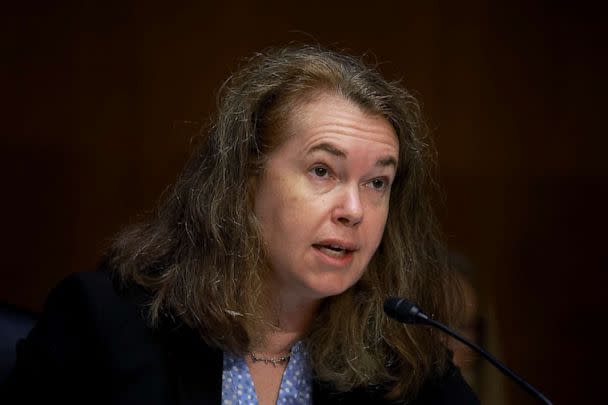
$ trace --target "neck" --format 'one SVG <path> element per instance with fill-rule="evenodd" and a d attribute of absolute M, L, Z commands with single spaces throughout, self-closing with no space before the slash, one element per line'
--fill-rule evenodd
<path fill-rule="evenodd" d="M 260 353 L 273 354 L 282 354 L 290 351 L 291 347 L 307 333 L 313 321 L 321 302 L 320 300 L 303 300 L 295 302 L 293 299 L 287 300 L 284 299 L 279 301 L 273 324 L 277 325 L 276 329 L 269 331 L 264 337 L 260 345 L 256 345 L 253 350 Z"/>

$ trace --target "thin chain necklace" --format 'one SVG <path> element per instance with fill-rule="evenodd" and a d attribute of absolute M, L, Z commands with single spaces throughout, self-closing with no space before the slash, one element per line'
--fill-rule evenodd
<path fill-rule="evenodd" d="M 254 363 L 259 362 L 263 362 L 266 364 L 271 364 L 275 367 L 281 364 L 286 362 L 290 359 L 291 355 L 291 353 L 278 357 L 266 357 L 258 356 L 253 352 L 249 352 L 249 354 L 251 358 Z"/>

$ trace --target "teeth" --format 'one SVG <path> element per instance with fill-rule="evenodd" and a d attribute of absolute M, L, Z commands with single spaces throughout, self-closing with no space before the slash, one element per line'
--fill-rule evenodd
<path fill-rule="evenodd" d="M 339 245 L 316 245 L 316 248 L 320 250 L 322 252 L 329 256 L 336 257 L 342 257 L 346 255 L 349 251 L 341 246 Z"/>
<path fill-rule="evenodd" d="M 345 255 L 347 251 L 343 249 L 337 250 L 334 249 L 333 246 L 329 247 L 325 246 L 321 246 L 320 248 L 319 246 L 319 250 L 326 254 L 326 255 L 334 257 L 341 257 Z"/>

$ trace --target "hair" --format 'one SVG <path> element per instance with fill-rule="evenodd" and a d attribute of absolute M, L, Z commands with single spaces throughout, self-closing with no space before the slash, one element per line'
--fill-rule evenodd
<path fill-rule="evenodd" d="M 338 95 L 355 104 L 367 113 L 383 117 L 392 125 L 399 141 L 399 162 L 390 197 L 389 213 L 383 237 L 362 278 L 344 293 L 325 299 L 305 340 L 316 378 L 341 391 L 377 385 L 386 389 L 388 398 L 407 398 L 413 396 L 427 377 L 444 372 L 448 357 L 439 336 L 425 327 L 403 325 L 387 318 L 383 311 L 383 301 L 389 296 L 404 296 L 416 302 L 440 321 L 450 322 L 452 297 L 448 293 L 449 279 L 432 204 L 436 183 L 432 180 L 434 153 L 416 99 L 396 82 L 389 82 L 360 58 L 314 45 L 290 45 L 256 54 L 225 82 L 219 91 L 217 114 L 210 126 L 202 131 L 200 144 L 174 185 L 165 195 L 154 216 L 120 233 L 107 255 L 107 262 L 123 282 L 134 282 L 152 293 L 148 312 L 151 325 L 157 325 L 163 314 L 170 314 L 198 331 L 206 344 L 237 353 L 246 353 L 255 332 L 267 326 L 259 314 L 271 304 L 265 289 L 265 280 L 270 271 L 258 222 L 254 214 L 252 195 L 256 180 L 263 172 L 266 158 L 286 138 L 283 129 L 290 114 L 299 104 L 324 94 Z"/>

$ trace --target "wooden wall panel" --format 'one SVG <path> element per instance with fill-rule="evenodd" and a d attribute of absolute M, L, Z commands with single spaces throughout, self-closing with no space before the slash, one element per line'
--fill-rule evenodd
<path fill-rule="evenodd" d="M 441 180 L 446 197 L 440 213 L 450 246 L 466 255 L 477 269 L 477 282 L 484 302 L 495 306 L 505 362 L 544 390 L 557 403 L 591 403 L 599 393 L 600 336 L 592 322 L 605 312 L 603 298 L 606 282 L 605 215 L 608 166 L 605 157 L 605 53 L 600 13 L 589 5 L 564 5 L 554 2 L 378 2 L 286 3 L 236 0 L 228 3 L 185 2 L 179 5 L 151 5 L 147 2 L 32 2 L 10 5 L 5 14 L 4 117 L 0 148 L 4 255 L 0 299 L 38 311 L 51 287 L 68 273 L 92 268 L 114 233 L 154 206 L 161 192 L 173 180 L 188 154 L 191 131 L 181 121 L 205 121 L 213 109 L 216 88 L 242 58 L 265 46 L 312 39 L 359 52 L 373 52 L 386 75 L 402 78 L 420 97 L 438 145 Z M 532 403 L 508 381 L 509 403 Z"/>

